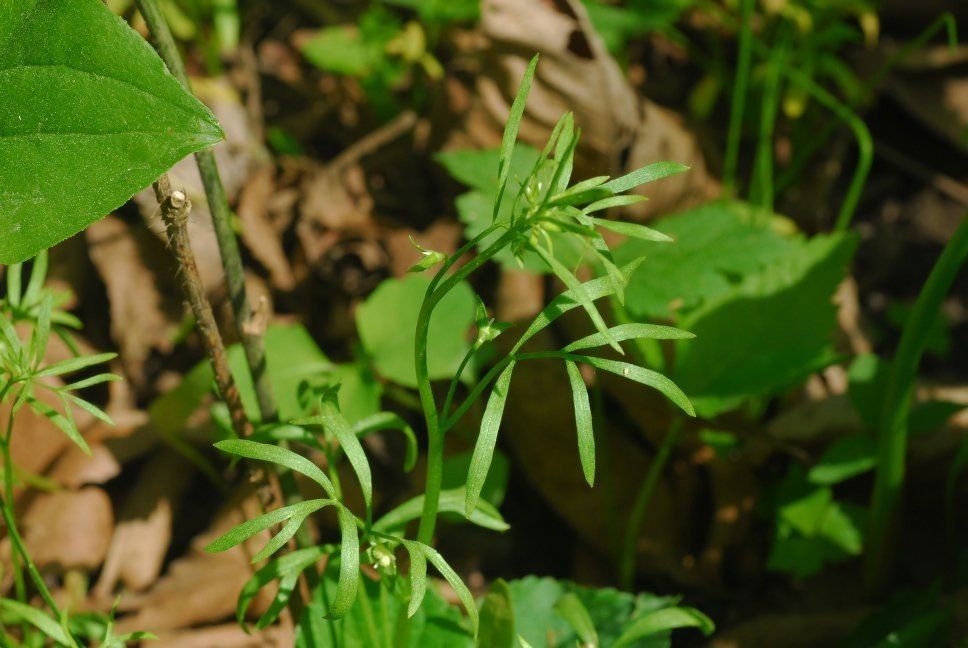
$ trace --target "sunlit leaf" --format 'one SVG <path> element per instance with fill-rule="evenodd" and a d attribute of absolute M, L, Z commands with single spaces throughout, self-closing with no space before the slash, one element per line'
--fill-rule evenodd
<path fill-rule="evenodd" d="M 232 439 L 215 442 L 215 447 L 224 452 L 240 457 L 268 462 L 283 466 L 295 471 L 318 483 L 331 498 L 336 499 L 336 492 L 331 481 L 321 469 L 308 459 L 289 450 L 274 445 L 261 443 L 242 439 Z"/>
<path fill-rule="evenodd" d="M 515 364 L 512 360 L 499 376 L 489 398 L 482 418 L 479 435 L 476 443 L 469 468 L 465 498 L 465 516 L 470 518 L 477 507 L 480 494 L 486 479 L 494 451 Z"/>

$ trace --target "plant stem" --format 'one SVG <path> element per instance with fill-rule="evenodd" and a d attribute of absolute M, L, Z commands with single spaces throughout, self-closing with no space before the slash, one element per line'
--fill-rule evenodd
<path fill-rule="evenodd" d="M 772 212 L 774 200 L 773 159 L 774 131 L 779 94 L 779 84 L 786 57 L 786 42 L 784 38 L 769 60 L 768 70 L 764 85 L 761 107 L 758 148 L 755 163 L 755 177 L 754 188 L 755 202 L 764 209 Z"/>
<path fill-rule="evenodd" d="M 647 508 L 659 479 L 674 446 L 677 442 L 682 425 L 682 420 L 681 416 L 675 416 L 636 496 L 626 529 L 619 567 L 619 578 L 620 586 L 626 590 L 631 590 L 634 583 L 635 567 L 638 540 L 644 518 Z"/>
<path fill-rule="evenodd" d="M 276 419 L 277 411 L 266 369 L 265 352 L 261 333 L 253 323 L 253 313 L 246 293 L 243 267 L 237 241 L 231 224 L 232 216 L 212 149 L 195 153 L 196 160 L 206 196 L 220 253 L 238 336 L 242 343 L 255 387 L 262 421 L 270 421 Z M 155 42 L 159 54 L 174 77 L 191 93 L 191 88 L 184 64 L 170 30 L 156 0 L 135 0 Z"/>
<path fill-rule="evenodd" d="M 927 332 L 934 321 L 941 303 L 968 257 L 968 215 L 966 215 L 938 259 L 922 289 L 913 310 L 904 326 L 898 348 L 891 366 L 882 400 L 882 406 L 878 420 L 878 447 L 868 535 L 865 578 L 868 591 L 874 594 L 888 581 L 893 560 L 892 538 L 898 523 L 898 506 L 904 482 L 907 435 L 907 418 L 914 379 L 928 338 Z"/>
<path fill-rule="evenodd" d="M 415 340 L 415 370 L 421 404 L 427 428 L 428 439 L 426 477 L 424 500 L 417 536 L 418 541 L 428 545 L 432 543 L 436 522 L 443 473 L 444 429 L 440 424 L 440 416 L 438 412 L 429 375 L 427 351 L 430 319 L 435 307 L 448 292 L 501 250 L 519 234 L 516 230 L 510 229 L 487 248 L 451 275 L 443 278 L 458 256 L 456 252 L 439 271 L 431 284 L 425 297 L 417 320 Z M 462 255 L 464 251 L 471 249 L 471 244 L 483 239 L 484 232 L 458 251 Z"/>
<path fill-rule="evenodd" d="M 726 155 L 724 166 L 724 189 L 727 194 L 734 194 L 736 189 L 736 176 L 746 99 L 748 88 L 752 56 L 751 49 L 753 36 L 751 23 L 754 4 L 754 0 L 742 0 L 741 11 L 740 36 L 736 78 L 732 96 Z"/>

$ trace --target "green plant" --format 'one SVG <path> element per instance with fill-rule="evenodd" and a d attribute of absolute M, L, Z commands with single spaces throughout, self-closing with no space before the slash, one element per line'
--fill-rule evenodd
<path fill-rule="evenodd" d="M 78 646 L 69 624 L 68 612 L 60 608 L 27 551 L 17 525 L 13 505 L 18 476 L 10 454 L 15 418 L 26 409 L 39 417 L 46 418 L 84 452 L 90 454 L 90 450 L 76 423 L 74 411 L 79 410 L 109 424 L 112 420 L 105 412 L 85 398 L 84 390 L 120 378 L 112 373 L 96 373 L 68 382 L 70 376 L 79 372 L 88 373 L 95 367 L 114 358 L 116 354 L 106 353 L 89 356 L 78 355 L 52 364 L 47 363 L 47 350 L 52 332 L 67 341 L 71 340 L 69 329 L 80 327 L 76 319 L 56 307 L 64 301 L 64 296 L 55 294 L 44 286 L 47 264 L 47 252 L 41 252 L 34 261 L 25 289 L 23 283 L 23 264 L 7 266 L 6 295 L 0 303 L 0 405 L 4 406 L 6 417 L 0 429 L 0 452 L 3 464 L 3 484 L 0 508 L 12 547 L 11 563 L 16 600 L 0 599 L 0 610 L 6 623 L 21 622 L 23 641 L 32 640 L 33 628 L 61 645 Z M 28 580 L 51 616 L 32 606 Z M 108 644 L 112 634 L 109 629 L 103 636 Z"/>

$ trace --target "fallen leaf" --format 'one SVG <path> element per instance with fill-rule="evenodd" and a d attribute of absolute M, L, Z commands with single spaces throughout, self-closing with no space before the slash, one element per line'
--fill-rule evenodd
<path fill-rule="evenodd" d="M 110 499 L 99 487 L 87 487 L 77 491 L 63 491 L 38 495 L 24 515 L 22 521 L 25 543 L 35 563 L 41 568 L 55 568 L 61 571 L 75 569 L 92 570 L 100 566 L 107 551 L 113 527 L 113 514 Z"/>

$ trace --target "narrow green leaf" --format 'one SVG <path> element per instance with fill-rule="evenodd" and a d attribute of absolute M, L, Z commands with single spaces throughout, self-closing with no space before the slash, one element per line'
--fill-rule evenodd
<path fill-rule="evenodd" d="M 61 375 L 78 371 L 94 365 L 109 361 L 117 357 L 116 353 L 111 352 L 73 358 L 68 359 L 46 367 L 36 373 L 35 376 L 40 377 Z"/>
<path fill-rule="evenodd" d="M 400 416 L 392 412 L 384 411 L 369 416 L 355 423 L 352 427 L 352 433 L 359 437 L 363 437 L 373 432 L 385 430 L 399 430 L 404 436 L 406 445 L 404 465 L 405 471 L 410 472 L 416 463 L 418 451 L 417 440 L 412 427 Z"/>
<path fill-rule="evenodd" d="M 66 414 L 62 414 L 47 404 L 29 395 L 28 391 L 24 390 L 21 394 L 33 411 L 49 420 L 59 429 L 76 445 L 87 455 L 91 455 L 91 451 L 87 443 L 78 430 L 68 408 Z"/>
<path fill-rule="evenodd" d="M 433 548 L 421 543 L 407 541 L 418 546 L 428 560 L 444 578 L 454 591 L 466 611 L 471 622 L 473 634 L 476 638 L 479 625 L 479 615 L 474 599 L 472 595 L 457 573 L 453 570 L 441 555 Z"/>
<path fill-rule="evenodd" d="M 689 166 L 673 162 L 658 162 L 646 166 L 603 184 L 602 188 L 610 190 L 615 194 L 620 194 L 640 185 L 668 177 L 689 170 Z"/>
<path fill-rule="evenodd" d="M 599 647 L 599 638 L 590 614 L 581 601 L 574 593 L 570 592 L 560 598 L 554 605 L 554 609 L 560 616 L 566 620 L 578 636 L 583 647 L 594 648 Z"/>
<path fill-rule="evenodd" d="M 79 407 L 107 425 L 114 426 L 114 423 L 110 416 L 98 407 L 87 401 L 75 395 L 68 392 L 63 392 L 64 395 L 70 402 Z"/>
<path fill-rule="evenodd" d="M 609 230 L 628 237 L 647 241 L 666 242 L 673 242 L 672 238 L 658 231 L 640 224 L 620 221 L 614 221 L 592 217 L 592 222 L 598 227 Z"/>
<path fill-rule="evenodd" d="M 522 79 L 517 95 L 512 104 L 505 128 L 500 151 L 497 194 L 494 204 L 492 219 L 497 218 L 506 188 L 511 166 L 511 159 L 515 143 L 528 96 L 539 57 L 537 53 L 531 60 Z"/>
<path fill-rule="evenodd" d="M 425 596 L 427 584 L 427 564 L 426 557 L 419 543 L 411 541 L 402 541 L 408 553 L 410 560 L 410 580 L 411 588 L 410 597 L 407 614 L 409 618 L 413 617 L 419 609 Z"/>
<path fill-rule="evenodd" d="M 303 506 L 293 512 L 292 516 L 278 533 L 256 554 L 251 559 L 251 563 L 258 563 L 268 558 L 285 545 L 298 531 L 300 527 L 307 517 L 314 512 L 334 503 L 328 500 L 309 500 L 314 504 Z M 306 504 L 305 501 L 299 504 Z"/>
<path fill-rule="evenodd" d="M 539 313 L 512 349 L 512 353 L 516 352 L 531 338 L 565 313 L 580 305 L 571 290 L 567 290 L 556 297 Z M 609 277 L 601 277 L 583 283 L 584 291 L 591 300 L 596 300 L 614 294 L 616 289 L 613 283 Z M 641 257 L 631 262 L 622 268 L 622 273 L 625 277 L 629 277 L 645 259 Z"/>
<path fill-rule="evenodd" d="M 657 389 L 690 416 L 695 416 L 695 411 L 688 398 L 674 382 L 660 373 L 624 362 L 589 356 L 574 356 L 573 359 Z"/>
<path fill-rule="evenodd" d="M 565 361 L 568 376 L 572 391 L 575 414 L 579 455 L 584 475 L 589 486 L 594 486 L 595 474 L 595 442 L 591 410 L 586 386 L 577 366 L 573 361 Z"/>
<path fill-rule="evenodd" d="M 57 621 L 48 616 L 41 610 L 14 600 L 4 598 L 0 598 L 0 609 L 9 614 L 10 618 L 8 622 L 19 619 L 33 625 L 45 635 L 62 645 L 76 645 Z"/>
<path fill-rule="evenodd" d="M 562 117 L 563 123 L 561 135 L 556 143 L 554 160 L 555 166 L 555 172 L 548 188 L 546 202 L 553 196 L 562 192 L 567 188 L 571 178 L 574 160 L 574 153 L 578 143 L 579 135 L 574 126 L 574 118 L 573 113 L 569 112 Z"/>
<path fill-rule="evenodd" d="M 319 400 L 319 415 L 296 422 L 317 422 L 328 432 L 335 436 L 355 473 L 360 484 L 365 505 L 367 522 L 371 521 L 372 507 L 372 476 L 368 461 L 359 439 L 339 410 L 336 389 L 331 389 Z"/>
<path fill-rule="evenodd" d="M 345 507 L 341 505 L 338 507 L 341 538 L 340 563 L 340 570 L 335 597 L 329 607 L 330 613 L 328 618 L 341 618 L 349 612 L 356 598 L 359 584 L 359 539 L 357 534 L 356 517 Z"/>
<path fill-rule="evenodd" d="M 557 206 L 581 204 L 594 197 L 607 196 L 611 193 L 607 190 L 600 189 L 601 185 L 609 180 L 609 176 L 596 176 L 577 183 L 561 192 L 551 197 L 548 206 Z"/>
<path fill-rule="evenodd" d="M 40 298 L 43 285 L 47 274 L 49 258 L 47 250 L 43 250 L 38 253 L 34 259 L 31 270 L 31 274 L 28 285 L 23 297 L 23 301 L 27 304 L 33 304 Z"/>
<path fill-rule="evenodd" d="M 644 323 L 631 323 L 618 325 L 609 329 L 613 339 L 620 342 L 628 340 L 645 338 L 652 339 L 688 339 L 696 337 L 691 333 L 674 327 Z M 604 336 L 599 333 L 594 333 L 569 344 L 562 351 L 569 352 L 603 346 L 608 343 Z"/>
<path fill-rule="evenodd" d="M 539 246 L 532 246 L 532 248 L 542 259 L 560 280 L 565 284 L 572 296 L 586 311 L 596 329 L 604 336 L 610 346 L 620 354 L 625 353 L 609 332 L 606 324 L 594 304 L 591 296 L 580 281 L 554 256 Z"/>
<path fill-rule="evenodd" d="M 327 506 L 336 504 L 335 500 L 323 499 L 313 499 L 277 509 L 241 523 L 218 538 L 205 547 L 205 551 L 209 553 L 216 553 L 227 550 L 237 545 L 255 535 L 306 511 L 306 515 Z"/>
<path fill-rule="evenodd" d="M 7 289 L 6 301 L 14 307 L 19 307 L 21 303 L 22 291 L 22 273 L 23 267 L 22 263 L 13 263 L 8 266 L 6 279 Z"/>
<path fill-rule="evenodd" d="M 94 376 L 71 383 L 70 383 L 65 386 L 65 390 L 76 391 L 107 382 L 113 382 L 122 380 L 121 376 L 109 373 L 105 373 Z"/>
<path fill-rule="evenodd" d="M 419 518 L 423 507 L 424 495 L 418 495 L 400 505 L 388 512 L 375 522 L 372 527 L 375 531 L 384 532 L 402 527 L 408 523 Z M 502 532 L 510 528 L 498 510 L 487 500 L 479 498 L 475 509 L 468 520 L 472 523 L 486 529 Z M 454 513 L 463 515 L 465 511 L 465 487 L 443 490 L 440 494 L 437 510 L 441 513 Z"/>
<path fill-rule="evenodd" d="M 236 612 L 237 622 L 246 630 L 246 615 L 252 602 L 263 588 L 276 580 L 280 580 L 280 586 L 269 607 L 260 618 L 256 627 L 260 629 L 270 626 L 285 607 L 301 572 L 332 551 L 329 546 L 313 546 L 287 553 L 270 561 L 256 572 L 244 585 L 238 597 Z M 283 588 L 283 581 L 288 586 Z M 288 588 L 290 581 L 293 586 Z"/>
<path fill-rule="evenodd" d="M 283 466 L 302 474 L 320 485 L 330 498 L 336 499 L 335 490 L 332 483 L 322 470 L 308 459 L 291 451 L 269 444 L 265 444 L 242 439 L 231 439 L 214 443 L 215 447 L 224 452 L 245 458 L 268 462 Z"/>
<path fill-rule="evenodd" d="M 581 215 L 586 215 L 600 211 L 616 207 L 622 207 L 647 201 L 646 197 L 638 195 L 619 195 L 617 196 L 611 196 L 603 198 L 589 204 L 581 210 Z"/>
<path fill-rule="evenodd" d="M 465 497 L 465 517 L 470 518 L 475 510 L 491 464 L 504 409 L 515 362 L 511 361 L 499 376 L 489 397 L 481 423 L 480 432 L 473 453 L 469 469 Z"/>
<path fill-rule="evenodd" d="M 713 621 L 700 611 L 690 607 L 672 607 L 662 609 L 642 615 L 634 620 L 614 644 L 614 648 L 621 648 L 630 644 L 641 638 L 651 636 L 663 632 L 675 629 L 693 627 L 697 628 L 706 636 L 711 635 L 715 628 Z"/>
<path fill-rule="evenodd" d="M 31 338 L 31 353 L 30 364 L 39 363 L 44 359 L 48 345 L 51 328 L 52 302 L 52 297 L 48 294 L 43 299 L 37 317 L 37 323 Z"/>

